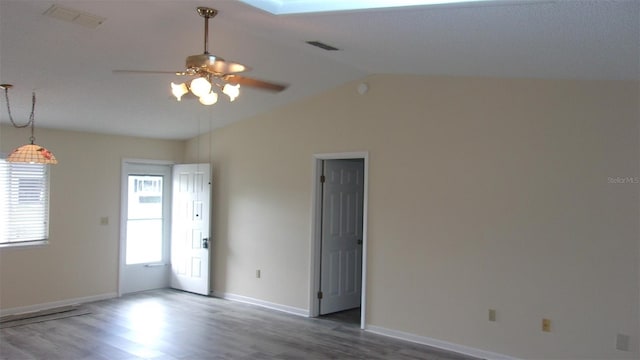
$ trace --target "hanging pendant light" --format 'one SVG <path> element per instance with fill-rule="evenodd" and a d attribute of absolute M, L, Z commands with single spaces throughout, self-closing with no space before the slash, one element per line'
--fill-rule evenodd
<path fill-rule="evenodd" d="M 49 164 L 57 164 L 57 160 L 53 154 L 47 149 L 38 145 L 32 143 L 30 144 L 26 144 L 15 149 L 11 153 L 7 158 L 7 162 L 22 163 Z"/>
<path fill-rule="evenodd" d="M 58 164 L 57 160 L 51 151 L 35 143 L 34 128 L 35 130 L 34 120 L 35 100 L 36 102 L 35 92 L 32 93 L 32 106 L 29 121 L 23 125 L 17 125 L 12 116 L 9 102 L 8 91 L 13 85 L 9 84 L 0 84 L 0 88 L 5 89 L 5 98 L 7 106 L 7 110 L 11 124 L 16 128 L 25 128 L 31 125 L 31 130 L 30 143 L 21 146 L 13 150 L 6 159 L 7 162 L 22 163 L 51 164 Z"/>

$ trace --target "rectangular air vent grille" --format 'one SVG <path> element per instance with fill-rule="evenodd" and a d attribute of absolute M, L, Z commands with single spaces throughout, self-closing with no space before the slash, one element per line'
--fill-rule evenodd
<path fill-rule="evenodd" d="M 43 14 L 56 19 L 80 25 L 86 27 L 95 29 L 107 19 L 105 18 L 91 14 L 83 12 L 73 9 L 60 6 L 54 4 Z"/>
<path fill-rule="evenodd" d="M 324 50 L 331 51 L 335 51 L 340 50 L 337 48 L 322 42 L 318 41 L 306 41 L 307 44 L 320 48 Z"/>

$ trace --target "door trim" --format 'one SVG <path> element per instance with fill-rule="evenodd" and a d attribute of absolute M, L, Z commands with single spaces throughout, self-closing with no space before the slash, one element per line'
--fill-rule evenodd
<path fill-rule="evenodd" d="M 317 292 L 320 287 L 320 272 L 321 240 L 322 213 L 321 209 L 322 203 L 322 187 L 320 181 L 320 177 L 324 160 L 361 159 L 364 161 L 363 225 L 362 234 L 363 245 L 362 249 L 361 314 L 360 328 L 365 330 L 366 318 L 366 302 L 367 254 L 368 242 L 367 238 L 368 208 L 368 183 L 369 153 L 367 151 L 355 152 L 333 153 L 314 154 L 312 158 L 312 188 L 311 211 L 310 262 L 309 311 L 309 317 L 319 317 L 319 303 L 317 297 Z"/>
<path fill-rule="evenodd" d="M 120 297 L 123 295 L 122 283 L 123 275 L 123 264 L 125 263 L 124 254 L 125 245 L 126 221 L 124 207 L 127 206 L 127 194 L 123 193 L 123 189 L 127 188 L 128 175 L 126 170 L 127 166 L 134 165 L 162 165 L 171 167 L 176 163 L 172 161 L 129 158 L 123 158 L 121 162 L 120 212 L 119 214 L 120 222 L 118 248 L 118 258 L 117 265 L 118 269 L 117 274 L 117 296 Z"/>

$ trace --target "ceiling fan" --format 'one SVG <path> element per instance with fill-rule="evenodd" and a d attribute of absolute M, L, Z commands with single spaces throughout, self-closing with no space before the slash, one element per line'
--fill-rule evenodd
<path fill-rule="evenodd" d="M 205 7 L 197 7 L 197 13 L 204 18 L 204 53 L 188 56 L 186 60 L 186 69 L 182 71 L 159 71 L 137 70 L 113 70 L 114 73 L 161 74 L 171 74 L 195 77 L 188 86 L 184 83 L 180 84 L 171 83 L 172 92 L 179 102 L 182 96 L 190 92 L 199 98 L 201 103 L 205 105 L 211 105 L 217 102 L 219 90 L 233 101 L 239 94 L 240 85 L 273 92 L 279 92 L 285 90 L 288 85 L 269 82 L 240 75 L 238 74 L 252 69 L 242 64 L 229 61 L 209 53 L 208 44 L 208 25 L 209 19 L 214 17 L 219 13 L 216 9 Z"/>

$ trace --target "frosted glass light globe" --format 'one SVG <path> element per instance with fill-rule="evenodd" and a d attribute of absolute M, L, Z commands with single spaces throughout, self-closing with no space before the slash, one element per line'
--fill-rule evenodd
<path fill-rule="evenodd" d="M 204 95 L 199 98 L 199 102 L 204 105 L 212 105 L 216 103 L 218 99 L 218 94 L 214 92 L 208 92 L 210 93 Z"/>
<path fill-rule="evenodd" d="M 206 78 L 200 77 L 191 81 L 190 88 L 192 93 L 197 96 L 200 97 L 207 94 L 211 91 L 211 84 Z"/>

